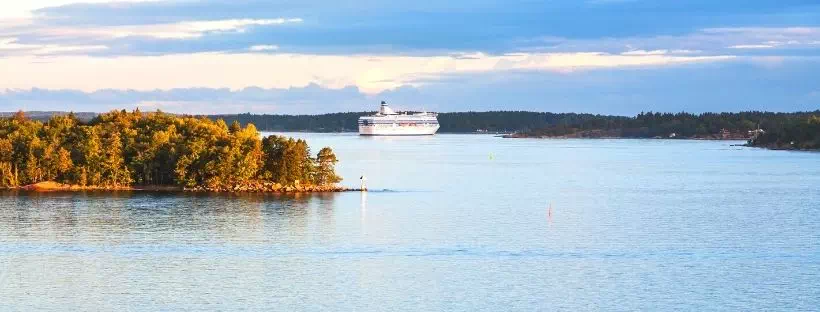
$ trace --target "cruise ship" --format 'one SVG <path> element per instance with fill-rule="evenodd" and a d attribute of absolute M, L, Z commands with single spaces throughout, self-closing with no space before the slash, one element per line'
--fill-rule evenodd
<path fill-rule="evenodd" d="M 359 135 L 380 136 L 419 135 L 434 135 L 439 128 L 439 124 L 435 113 L 398 113 L 394 111 L 388 106 L 386 102 L 382 101 L 378 114 L 360 117 L 358 121 Z"/>

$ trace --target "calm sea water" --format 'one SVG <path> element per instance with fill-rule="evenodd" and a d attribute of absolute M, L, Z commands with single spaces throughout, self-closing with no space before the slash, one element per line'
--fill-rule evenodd
<path fill-rule="evenodd" d="M 820 305 L 820 153 L 772 151 L 731 146 L 734 142 L 643 140 L 513 140 L 484 135 L 438 135 L 433 137 L 367 138 L 349 134 L 291 134 L 308 139 L 316 151 L 322 146 L 332 146 L 341 160 L 338 169 L 348 186 L 358 186 L 360 175 L 366 175 L 371 192 L 294 196 L 159 194 L 142 193 L 0 193 L 0 310 L 213 310 L 364 311 L 737 310 L 817 310 Z"/>

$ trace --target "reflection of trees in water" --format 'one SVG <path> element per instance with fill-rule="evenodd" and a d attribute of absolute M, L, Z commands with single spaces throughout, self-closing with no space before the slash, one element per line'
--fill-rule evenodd
<path fill-rule="evenodd" d="M 367 235 L 367 193 L 369 192 L 363 191 L 360 195 L 360 225 L 362 230 L 362 234 Z"/>
<path fill-rule="evenodd" d="M 318 222 L 316 231 L 322 240 L 328 240 L 333 238 L 336 229 L 334 210 L 334 194 L 322 194 L 322 195 L 314 197 L 316 203 L 316 207 Z"/>
<path fill-rule="evenodd" d="M 93 192 L 55 193 L 21 192 L 3 192 L 0 197 L 0 235 L 6 235 L 24 237 L 29 240 L 64 240 L 68 239 L 99 240 L 104 239 L 112 243 L 117 243 L 116 238 L 124 233 L 134 230 L 129 219 L 130 202 L 133 194 L 125 192 L 117 192 L 97 193 Z"/>
<path fill-rule="evenodd" d="M 71 240 L 94 241 L 104 240 L 110 244 L 133 239 L 158 242 L 217 242 L 249 243 L 271 241 L 285 242 L 302 240 L 309 236 L 312 216 L 317 216 L 319 230 L 332 230 L 334 225 L 333 204 L 335 194 L 223 194 L 119 192 L 53 193 L 0 192 L 0 236 L 24 238 L 28 240 Z"/>
<path fill-rule="evenodd" d="M 285 194 L 269 195 L 276 200 L 266 201 L 266 225 L 269 231 L 268 240 L 279 243 L 290 244 L 308 239 L 317 232 L 321 235 L 329 227 L 333 227 L 333 203 L 336 193 L 328 193 L 300 194 Z M 312 224 L 315 218 L 319 224 Z"/>
<path fill-rule="evenodd" d="M 89 235 L 101 235 L 97 229 L 103 227 L 118 228 L 119 214 L 116 206 L 118 194 L 112 194 L 107 202 L 108 209 L 105 214 L 96 213 L 93 200 L 87 200 L 90 194 L 80 193 L 44 193 L 15 191 L 13 192 L 3 192 L 0 196 L 0 231 L 5 235 L 23 237 L 31 240 L 46 239 L 54 239 L 61 240 L 78 234 Z M 84 228 L 85 231 L 74 231 L 78 228 Z"/>

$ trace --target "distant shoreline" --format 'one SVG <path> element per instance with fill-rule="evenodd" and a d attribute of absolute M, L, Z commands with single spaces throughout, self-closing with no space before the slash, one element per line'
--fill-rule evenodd
<path fill-rule="evenodd" d="M 781 151 L 797 151 L 820 152 L 820 148 L 816 149 L 808 148 L 800 148 L 788 146 L 774 145 L 755 145 L 748 143 L 752 138 L 741 139 L 743 138 L 664 138 L 622 137 L 591 137 L 569 136 L 532 136 L 510 135 L 497 136 L 500 137 L 514 139 L 554 140 L 569 140 L 573 139 L 586 140 L 654 140 L 677 141 L 736 141 L 734 142 L 742 141 L 747 143 L 741 144 L 733 144 L 732 146 L 757 148 Z"/>
<path fill-rule="evenodd" d="M 497 137 L 516 139 L 543 139 L 547 140 L 551 139 L 558 140 L 577 139 L 588 140 L 604 139 L 623 140 L 657 140 L 680 141 L 694 140 L 697 141 L 748 141 L 748 139 L 736 138 L 676 138 L 654 137 L 591 137 L 569 136 L 527 136 L 505 135 L 500 135 Z"/>
<path fill-rule="evenodd" d="M 725 130 L 733 136 L 747 136 L 748 132 L 759 128 L 765 130 L 776 129 L 792 120 L 807 118 L 812 115 L 820 115 L 820 110 L 813 111 L 781 112 L 748 111 L 715 113 L 656 113 L 648 112 L 630 116 L 622 115 L 604 115 L 585 113 L 556 113 L 532 111 L 486 111 L 438 112 L 438 119 L 440 126 L 438 133 L 468 134 L 473 133 L 493 133 L 497 134 L 536 131 L 549 132 L 555 135 L 562 135 L 569 131 L 584 131 L 621 129 L 628 132 L 626 136 L 667 136 L 673 133 L 683 136 L 698 136 L 721 135 L 721 131 Z M 357 125 L 359 117 L 371 115 L 373 111 L 361 111 L 300 115 L 247 113 L 235 114 L 168 114 L 179 117 L 204 117 L 215 121 L 222 120 L 228 125 L 238 121 L 243 127 L 253 123 L 259 131 L 272 132 L 337 133 L 354 133 L 358 131 Z M 30 118 L 42 121 L 46 121 L 55 115 L 66 115 L 68 112 L 31 112 Z M 74 114 L 80 121 L 87 122 L 98 117 L 98 113 L 85 112 Z M 0 112 L 0 116 L 14 116 L 11 112 Z"/>

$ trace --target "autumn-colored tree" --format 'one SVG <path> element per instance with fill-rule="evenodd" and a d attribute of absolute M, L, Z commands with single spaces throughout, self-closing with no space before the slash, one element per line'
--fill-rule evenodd
<path fill-rule="evenodd" d="M 339 161 L 332 149 L 328 147 L 323 147 L 317 155 L 317 169 L 315 177 L 315 183 L 319 185 L 335 184 L 336 183 L 341 182 L 342 178 L 335 173 L 335 164 Z"/>
<path fill-rule="evenodd" d="M 8 139 L 0 138 L 0 187 L 13 187 L 18 186 L 17 171 L 13 163 L 13 150 L 11 141 Z"/>
<path fill-rule="evenodd" d="M 331 184 L 340 181 L 333 170 L 336 159 L 330 150 L 320 152 L 319 161 L 311 157 L 308 142 L 276 136 L 263 138 L 252 123 L 242 127 L 235 121 L 229 127 L 224 121 L 171 115 L 160 112 L 144 113 L 138 111 L 128 112 L 121 110 L 99 115 L 87 123 L 80 122 L 73 114 L 52 117 L 47 123 L 29 120 L 21 111 L 10 118 L 0 118 L 0 187 L 12 187 L 45 181 L 100 187 L 118 187 L 136 184 L 147 185 L 172 185 L 226 189 L 253 182 L 276 182 L 284 185 L 305 184 Z"/>

